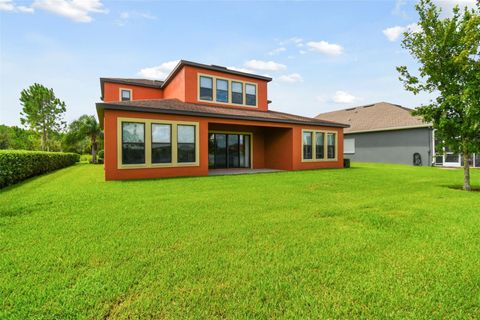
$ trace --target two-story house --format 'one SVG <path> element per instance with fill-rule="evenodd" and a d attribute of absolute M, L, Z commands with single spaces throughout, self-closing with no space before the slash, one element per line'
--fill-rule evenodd
<path fill-rule="evenodd" d="M 181 60 L 164 81 L 138 79 L 100 78 L 102 102 L 96 104 L 99 120 L 104 129 L 105 159 L 105 178 L 109 180 L 208 175 L 211 170 L 236 168 L 294 170 L 343 167 L 343 131 L 348 125 L 269 110 L 269 102 L 267 98 L 267 85 L 271 78 L 232 70 L 220 66 L 200 64 Z"/>

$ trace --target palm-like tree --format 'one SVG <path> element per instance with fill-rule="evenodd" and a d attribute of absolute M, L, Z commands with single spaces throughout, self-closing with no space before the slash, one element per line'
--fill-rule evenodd
<path fill-rule="evenodd" d="M 92 163 L 97 163 L 97 156 L 96 158 L 97 150 L 97 138 L 101 138 L 103 136 L 103 132 L 101 129 L 99 124 L 96 119 L 94 115 L 83 115 L 76 120 L 75 120 L 69 125 L 69 129 L 67 135 L 67 139 L 71 142 L 79 141 L 88 137 L 91 143 Z"/>

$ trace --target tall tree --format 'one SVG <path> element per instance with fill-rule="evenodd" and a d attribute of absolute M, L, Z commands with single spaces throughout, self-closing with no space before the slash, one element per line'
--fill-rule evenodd
<path fill-rule="evenodd" d="M 433 123 L 437 139 L 442 142 L 438 145 L 438 152 L 442 152 L 443 148 L 447 147 L 452 151 L 462 155 L 464 163 L 464 189 L 470 191 L 470 163 L 473 153 L 480 151 L 480 2 L 472 9 L 454 7 L 451 17 L 442 17 L 440 8 L 436 7 L 430 0 L 422 0 L 415 6 L 419 15 L 418 30 L 406 32 L 402 44 L 419 64 L 418 75 L 412 75 L 405 66 L 396 67 L 400 74 L 400 78 L 407 90 L 417 94 L 422 91 L 438 95 L 429 104 L 423 105 L 415 110 L 413 114 L 422 116 L 425 121 Z"/>
<path fill-rule="evenodd" d="M 92 163 L 97 163 L 96 154 L 97 153 L 98 139 L 101 139 L 103 136 L 103 132 L 101 129 L 99 124 L 96 119 L 94 115 L 83 115 L 71 123 L 68 130 L 66 137 L 67 142 L 72 143 L 76 143 L 86 138 L 90 139 L 92 158 Z"/>
<path fill-rule="evenodd" d="M 39 134 L 41 138 L 41 150 L 49 150 L 49 138 L 52 133 L 58 132 L 64 128 L 65 124 L 62 120 L 66 109 L 65 103 L 56 97 L 52 89 L 49 89 L 42 85 L 35 83 L 27 89 L 22 90 L 20 97 L 20 101 L 23 108 L 21 114 L 21 123 L 25 125 L 26 124 L 33 130 Z"/>

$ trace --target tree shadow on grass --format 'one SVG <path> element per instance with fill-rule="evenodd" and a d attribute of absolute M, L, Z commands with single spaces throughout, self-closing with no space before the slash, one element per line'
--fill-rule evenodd
<path fill-rule="evenodd" d="M 466 191 L 463 189 L 463 185 L 444 185 L 442 186 L 453 190 Z M 480 192 L 480 187 L 474 186 L 472 186 L 472 192 Z"/>

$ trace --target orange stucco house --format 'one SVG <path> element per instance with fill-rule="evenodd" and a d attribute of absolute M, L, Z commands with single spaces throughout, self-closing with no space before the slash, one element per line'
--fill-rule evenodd
<path fill-rule="evenodd" d="M 104 129 L 105 159 L 105 180 L 112 180 L 188 176 L 202 176 L 219 169 L 262 169 L 295 170 L 343 167 L 343 131 L 348 125 L 269 110 L 268 90 L 267 85 L 272 79 L 268 77 L 231 70 L 221 66 L 207 65 L 181 60 L 164 81 L 138 79 L 100 78 L 102 102 L 96 104 L 99 120 Z"/>

